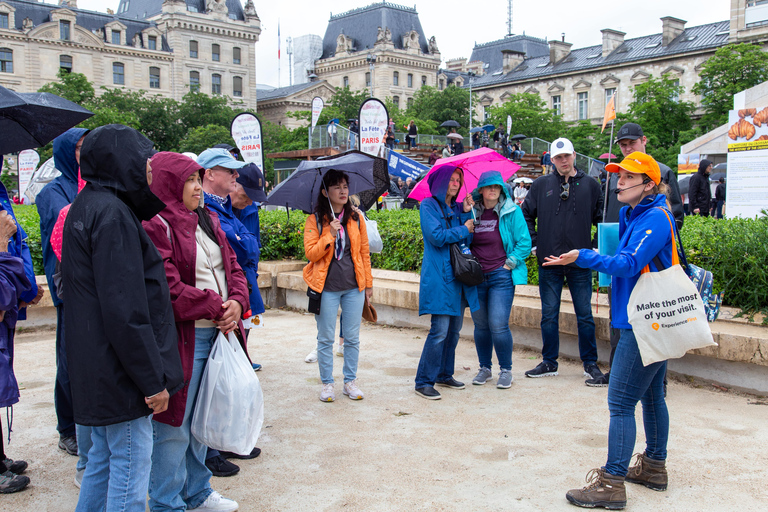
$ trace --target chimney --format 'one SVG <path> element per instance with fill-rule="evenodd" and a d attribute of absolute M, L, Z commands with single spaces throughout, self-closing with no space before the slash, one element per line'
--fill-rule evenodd
<path fill-rule="evenodd" d="M 662 25 L 662 46 L 666 47 L 676 38 L 684 32 L 686 21 L 672 17 L 661 17 Z"/>
<path fill-rule="evenodd" d="M 553 40 L 549 41 L 550 53 L 550 64 L 554 65 L 569 55 L 572 43 L 568 43 L 560 41 Z"/>
<path fill-rule="evenodd" d="M 510 72 L 524 61 L 525 57 L 525 53 L 513 50 L 505 49 L 501 51 L 503 58 L 503 73 L 505 74 Z"/>
<path fill-rule="evenodd" d="M 623 44 L 626 33 L 610 29 L 601 29 L 602 37 L 602 56 L 605 57 L 612 53 L 617 48 Z"/>

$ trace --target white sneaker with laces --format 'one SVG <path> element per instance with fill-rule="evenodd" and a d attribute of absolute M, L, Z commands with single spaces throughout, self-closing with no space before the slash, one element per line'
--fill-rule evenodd
<path fill-rule="evenodd" d="M 313 363 L 317 362 L 317 350 L 315 347 L 305 358 L 305 362 L 308 363 Z"/>
<path fill-rule="evenodd" d="M 358 388 L 356 384 L 356 380 L 344 383 L 343 394 L 348 396 L 351 399 L 356 400 L 360 400 L 364 398 L 363 392 Z"/>
<path fill-rule="evenodd" d="M 335 348 L 334 352 L 336 356 L 343 357 L 344 355 L 344 345 L 342 344 L 337 344 L 336 346 L 335 344 Z"/>
<path fill-rule="evenodd" d="M 322 389 L 320 395 L 320 400 L 326 402 L 332 402 L 335 400 L 334 383 L 322 384 Z"/>
<path fill-rule="evenodd" d="M 206 511 L 229 512 L 234 512 L 238 510 L 239 506 L 237 502 L 223 497 L 218 492 L 213 491 L 203 503 L 199 507 L 192 509 L 188 509 L 190 512 L 195 511 L 202 512 Z"/>

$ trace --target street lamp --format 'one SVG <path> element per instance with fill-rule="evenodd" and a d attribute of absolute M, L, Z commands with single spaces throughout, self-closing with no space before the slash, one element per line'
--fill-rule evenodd
<path fill-rule="evenodd" d="M 376 56 L 370 53 L 369 53 L 366 59 L 369 65 L 369 67 L 371 78 L 370 80 L 371 90 L 370 96 L 373 97 L 374 95 L 374 69 L 376 60 Z"/>
<path fill-rule="evenodd" d="M 473 78 L 477 74 L 472 71 L 468 71 L 467 74 L 469 78 L 469 127 L 470 133 L 472 128 L 472 86 Z"/>

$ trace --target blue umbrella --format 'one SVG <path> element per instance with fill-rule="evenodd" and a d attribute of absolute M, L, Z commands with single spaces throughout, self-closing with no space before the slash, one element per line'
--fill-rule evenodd
<path fill-rule="evenodd" d="M 497 128 L 492 124 L 487 124 L 482 127 L 482 129 L 489 133 L 495 130 Z"/>
<path fill-rule="evenodd" d="M 332 169 L 341 170 L 349 175 L 349 194 L 355 194 L 375 188 L 374 173 L 375 157 L 361 152 L 351 152 L 329 160 L 302 161 L 297 169 L 284 181 L 277 185 L 267 198 L 267 202 L 271 205 L 276 205 L 301 210 L 306 213 L 314 212 L 318 196 L 323 186 L 322 180 L 326 172 Z"/>
<path fill-rule="evenodd" d="M 479 132 L 483 130 L 483 127 L 475 127 L 470 130 L 470 133 L 474 133 Z"/>

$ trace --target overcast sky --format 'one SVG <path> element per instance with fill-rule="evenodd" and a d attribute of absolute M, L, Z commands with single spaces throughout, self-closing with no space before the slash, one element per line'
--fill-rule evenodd
<path fill-rule="evenodd" d="M 686 20 L 688 27 L 729 19 L 730 0 L 641 0 L 618 2 L 614 0 L 539 0 L 535 2 L 516 0 L 513 4 L 513 33 L 558 40 L 564 32 L 566 41 L 578 48 L 601 44 L 601 29 L 608 28 L 626 32 L 627 39 L 661 32 L 661 17 L 670 16 Z M 254 2 L 262 25 L 260 41 L 256 45 L 257 83 L 289 86 L 288 57 L 286 53 L 286 38 L 309 34 L 324 35 L 331 12 L 337 14 L 373 3 L 369 1 L 336 0 L 332 2 L 310 0 L 258 1 Z M 460 57 L 469 58 L 475 43 L 484 43 L 504 37 L 507 32 L 507 0 L 458 1 L 454 0 L 423 0 L 415 3 L 426 39 L 435 35 L 443 60 Z M 78 0 L 79 8 L 105 12 L 107 7 L 117 10 L 119 0 Z M 280 25 L 281 51 L 282 60 L 280 78 L 278 82 L 277 36 L 278 20 Z M 413 7 L 413 2 L 403 3 Z"/>

